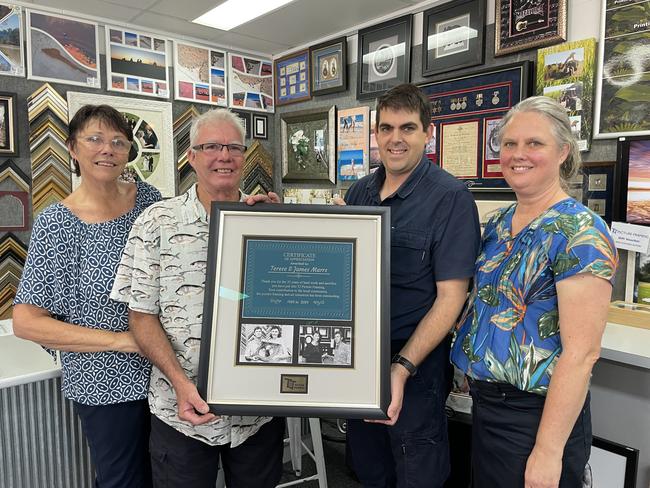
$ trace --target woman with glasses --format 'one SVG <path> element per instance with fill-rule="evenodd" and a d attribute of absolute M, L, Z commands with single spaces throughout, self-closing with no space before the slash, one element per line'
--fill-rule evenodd
<path fill-rule="evenodd" d="M 72 400 L 88 441 L 97 477 L 96 487 L 104 488 L 151 487 L 151 475 L 148 451 L 149 415 L 147 400 L 150 364 L 142 357 L 129 329 L 127 305 L 109 299 L 117 267 L 133 222 L 144 209 L 162 198 L 158 191 L 144 182 L 128 183 L 119 179 L 127 162 L 133 139 L 132 129 L 118 111 L 107 105 L 86 105 L 77 112 L 70 123 L 67 144 L 76 175 L 81 177 L 81 183 L 67 198 L 48 207 L 35 218 L 27 257 L 19 289 L 14 302 L 13 320 L 15 335 L 38 343 L 49 349 L 60 351 L 63 372 L 62 387 L 65 396 Z"/>

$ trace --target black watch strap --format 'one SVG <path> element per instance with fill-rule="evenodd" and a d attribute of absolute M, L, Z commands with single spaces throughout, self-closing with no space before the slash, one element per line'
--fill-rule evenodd
<path fill-rule="evenodd" d="M 396 363 L 401 365 L 408 371 L 410 376 L 416 375 L 417 371 L 417 367 L 413 363 L 403 356 L 399 354 L 395 354 L 392 359 L 391 363 Z"/>

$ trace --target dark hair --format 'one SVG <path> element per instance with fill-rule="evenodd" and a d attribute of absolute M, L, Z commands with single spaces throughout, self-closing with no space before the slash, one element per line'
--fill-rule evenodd
<path fill-rule="evenodd" d="M 278 337 L 280 337 L 282 336 L 282 332 L 280 327 L 278 326 L 273 326 L 269 329 L 269 333 L 274 329 L 278 331 Z"/>
<path fill-rule="evenodd" d="M 425 132 L 431 123 L 431 105 L 428 99 L 417 86 L 407 83 L 396 86 L 377 99 L 376 108 L 377 113 L 376 118 L 376 127 L 379 127 L 381 111 L 387 109 L 396 110 L 404 110 L 410 112 L 418 112 L 422 126 Z"/>
<path fill-rule="evenodd" d="M 124 134 L 129 141 L 133 142 L 133 131 L 123 115 L 116 109 L 108 105 L 92 105 L 88 104 L 81 107 L 75 114 L 69 124 L 69 135 L 64 143 L 70 148 L 74 148 L 77 136 L 92 120 L 96 120 L 115 130 Z M 74 171 L 77 177 L 81 176 L 78 162 L 73 159 L 72 162 Z"/>

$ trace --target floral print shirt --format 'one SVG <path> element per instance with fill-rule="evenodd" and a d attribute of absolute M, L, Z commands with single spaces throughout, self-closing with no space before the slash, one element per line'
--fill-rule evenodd
<path fill-rule="evenodd" d="M 476 261 L 473 291 L 456 331 L 451 354 L 452 362 L 469 376 L 478 380 L 508 383 L 522 390 L 545 395 L 550 381 L 554 366 L 561 352 L 560 329 L 556 282 L 579 273 L 589 273 L 610 281 L 614 278 L 618 260 L 617 251 L 605 223 L 593 212 L 570 197 L 555 204 L 530 223 L 515 236 L 511 236 L 511 224 L 516 204 L 498 210 L 488 223 L 483 234 L 481 251 Z"/>

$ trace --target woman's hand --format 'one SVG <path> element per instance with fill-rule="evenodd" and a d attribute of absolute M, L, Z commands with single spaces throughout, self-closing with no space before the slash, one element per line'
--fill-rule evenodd
<path fill-rule="evenodd" d="M 535 445 L 527 461 L 525 473 L 525 488 L 558 488 L 562 469 L 562 450 L 559 453 L 547 452 Z"/>

